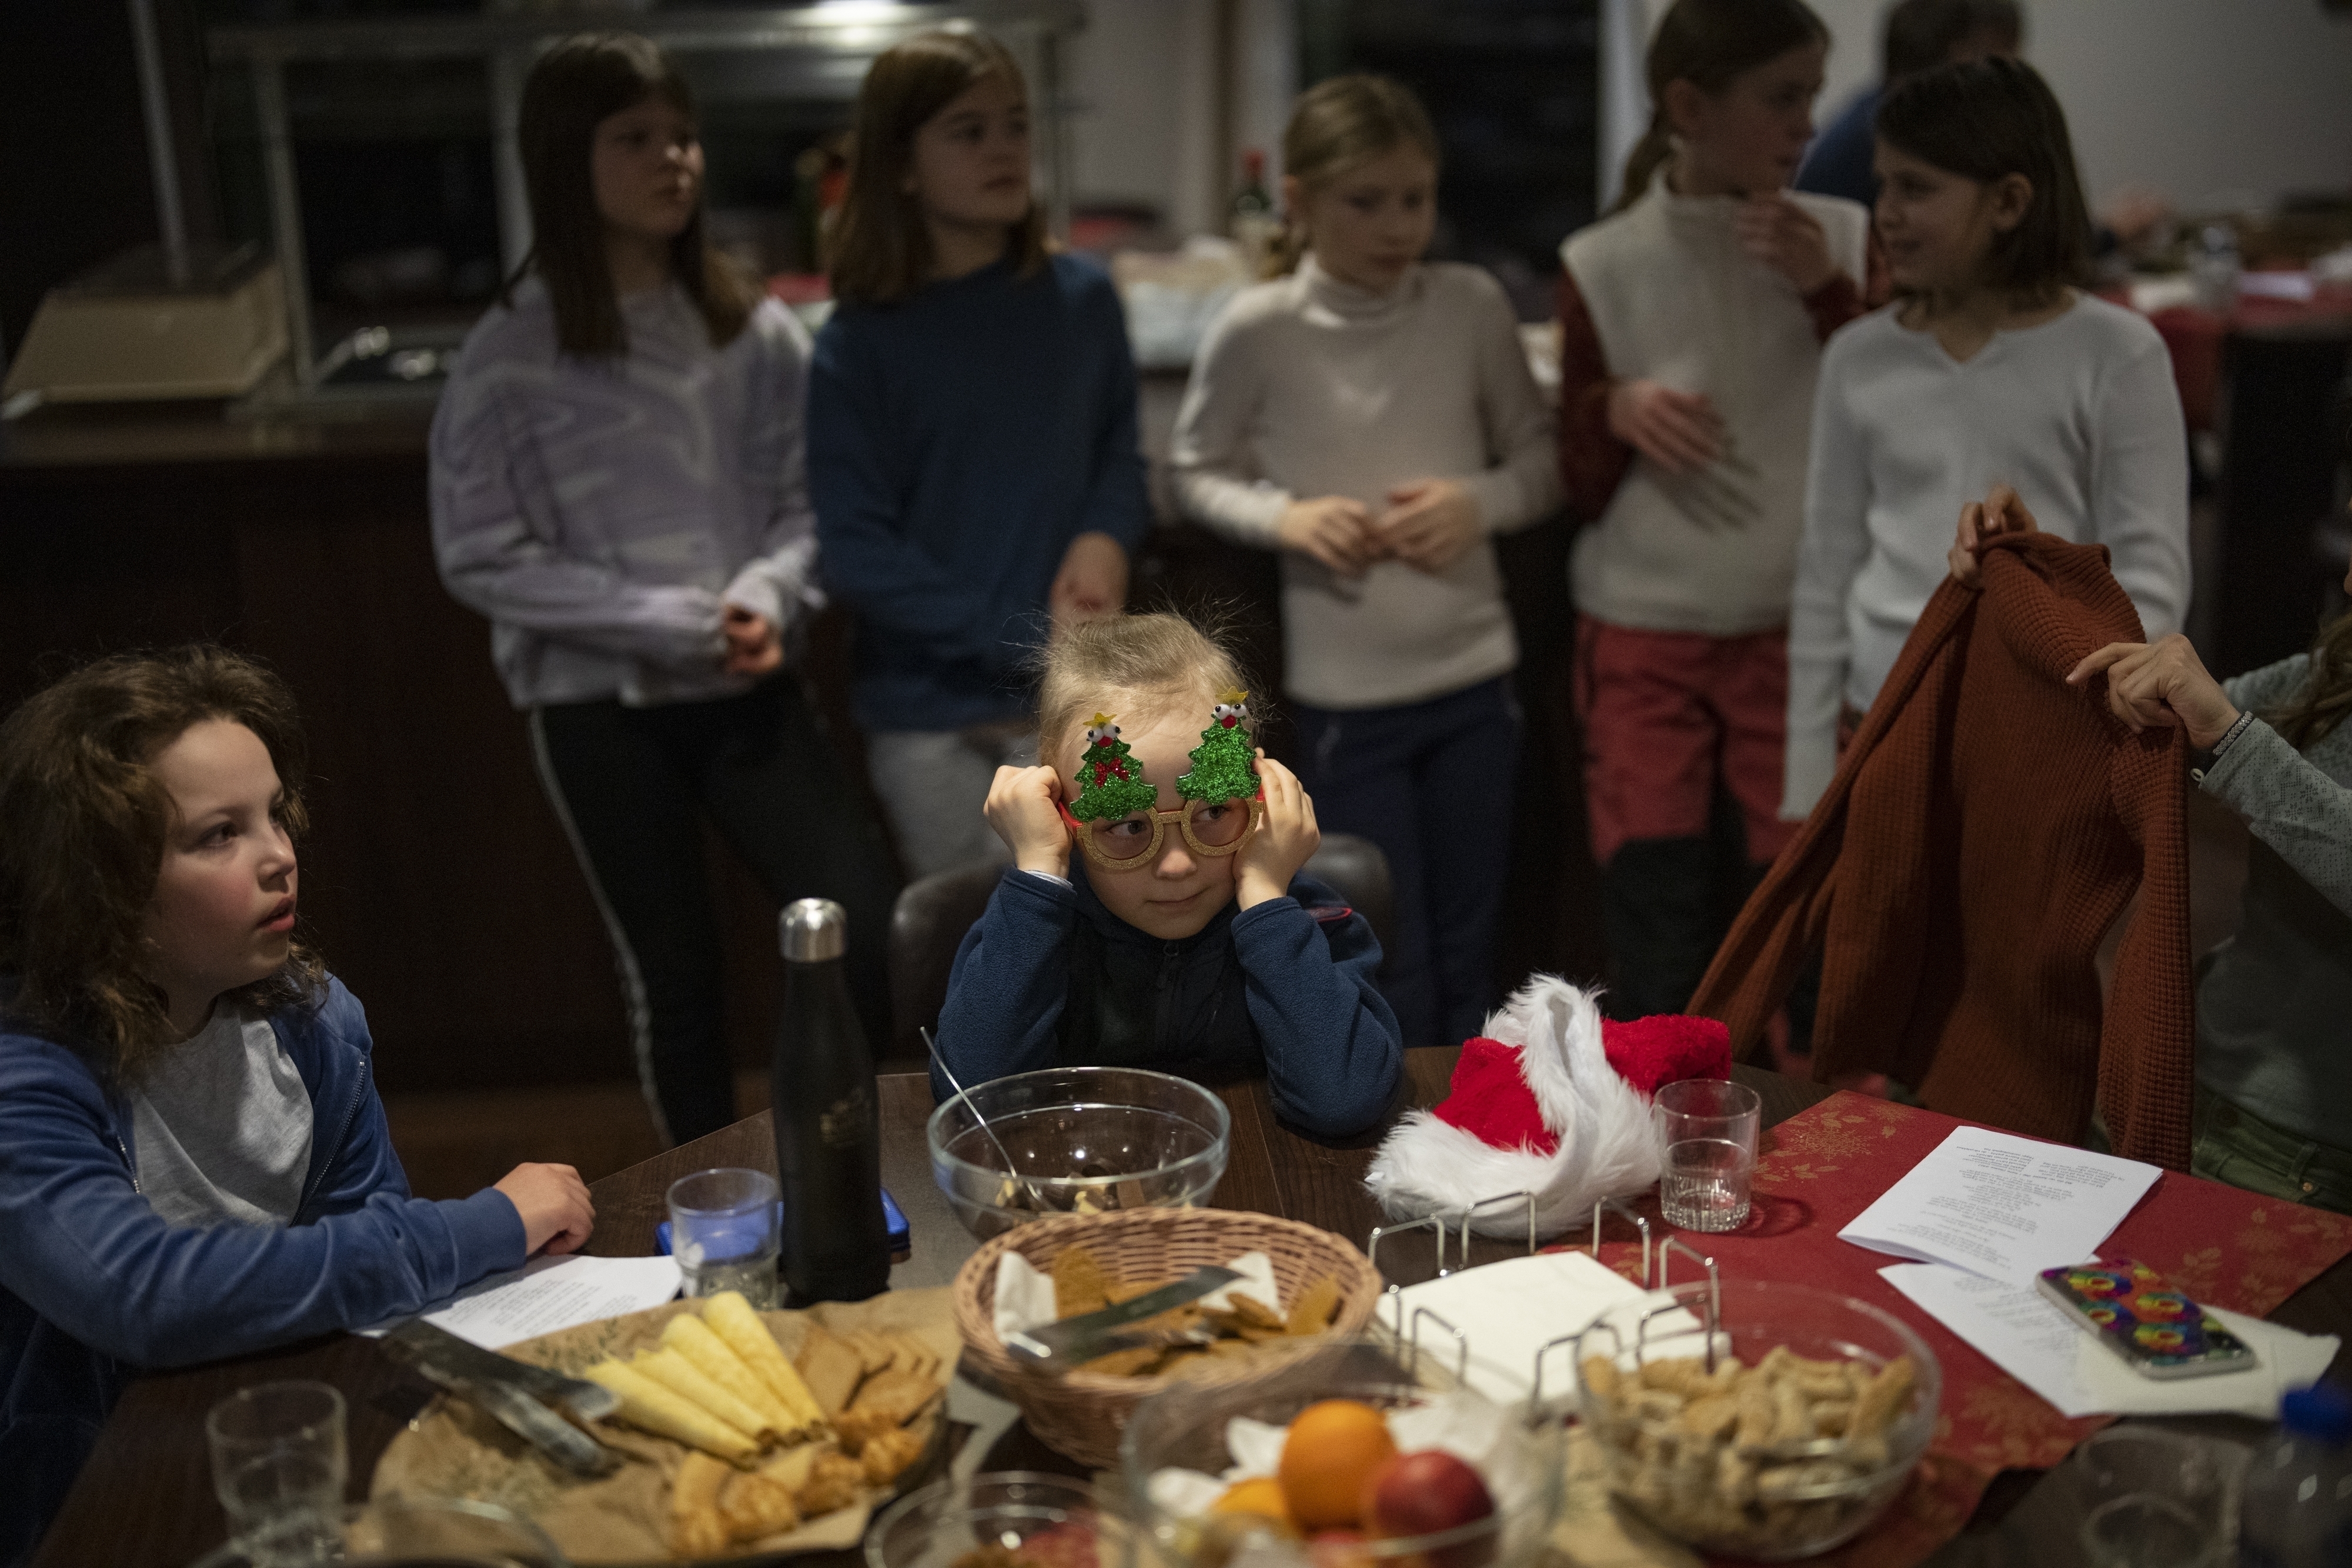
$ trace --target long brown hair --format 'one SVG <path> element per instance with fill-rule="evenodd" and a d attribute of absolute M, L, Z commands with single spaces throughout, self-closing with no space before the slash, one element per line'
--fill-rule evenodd
<path fill-rule="evenodd" d="M 993 76 L 1009 81 L 1025 100 L 1025 83 L 1017 61 L 1002 44 L 978 31 L 938 31 L 911 37 L 878 56 L 864 78 L 856 105 L 846 191 L 831 235 L 829 269 L 833 294 L 843 301 L 883 306 L 904 299 L 928 282 L 933 261 L 929 228 L 909 183 L 916 136 L 922 127 L 978 82 Z M 1033 275 L 1046 258 L 1047 242 L 1043 213 L 1033 196 L 1027 214 L 1008 230 L 1008 255 L 1021 276 Z"/>
<path fill-rule="evenodd" d="M 1876 111 L 1875 132 L 1884 142 L 1941 170 L 1985 183 L 2021 174 L 2032 186 L 2031 205 L 2016 227 L 1995 237 L 1982 284 L 2018 303 L 2047 303 L 2066 285 L 2087 285 L 2091 275 L 2092 227 L 2063 110 L 2042 78 L 2028 64 L 2002 57 L 1938 67 L 1906 79 L 1888 93 Z"/>
<path fill-rule="evenodd" d="M 2306 680 L 2288 702 L 2263 712 L 2262 717 L 2296 749 L 2305 750 L 2334 731 L 2352 709 L 2352 613 L 2346 613 L 2323 629 L 2313 646 Z"/>
<path fill-rule="evenodd" d="M 190 645 L 161 653 L 115 655 L 84 666 L 29 698 L 0 726 L 0 970 L 16 987 L 5 1004 L 9 1018 L 77 1049 L 113 1082 L 131 1083 L 173 1040 L 163 990 L 142 975 L 142 917 L 154 892 L 175 808 L 151 768 L 154 757 L 194 724 L 216 717 L 243 725 L 264 743 L 283 787 L 282 824 L 296 838 L 308 827 L 303 803 L 304 745 L 292 694 L 277 675 L 251 660 L 212 645 Z M 227 994 L 232 1001 L 263 1011 L 316 1003 L 324 994 L 325 968 L 316 953 L 298 939 L 285 965 L 260 980 Z"/>
<path fill-rule="evenodd" d="M 1654 33 L 1645 59 L 1645 82 L 1652 107 L 1650 124 L 1630 153 L 1622 172 L 1621 194 L 1612 211 L 1622 211 L 1644 194 L 1652 179 L 1674 154 L 1673 130 L 1664 110 L 1667 87 L 1675 80 L 1685 80 L 1711 97 L 1722 92 L 1737 77 L 1797 48 L 1831 43 L 1829 31 L 1821 19 L 1802 0 L 1675 0 Z"/>
<path fill-rule="evenodd" d="M 556 319 L 559 347 L 565 354 L 604 359 L 626 353 L 627 344 L 607 254 L 604 221 L 595 204 L 591 164 L 595 131 L 601 121 L 658 94 L 688 119 L 695 114 L 690 89 L 672 60 L 650 40 L 624 32 L 580 35 L 558 43 L 540 57 L 526 80 L 519 111 L 519 140 L 534 234 L 531 254 L 500 295 L 504 305 L 523 271 L 536 270 L 547 288 Z M 686 226 L 670 243 L 670 272 L 698 307 L 714 348 L 732 341 L 747 322 L 757 299 L 751 286 L 724 255 L 707 245 L 700 202 Z"/>
<path fill-rule="evenodd" d="M 1402 144 L 1413 146 L 1436 164 L 1441 162 L 1440 141 L 1423 107 L 1410 89 L 1386 77 L 1352 73 L 1326 79 L 1299 96 L 1287 123 L 1282 142 L 1284 172 L 1311 190 L 1366 161 L 1378 158 Z M 1263 274 L 1267 277 L 1283 277 L 1295 269 L 1308 246 L 1308 237 L 1297 214 L 1286 214 L 1283 230 L 1268 252 Z"/>

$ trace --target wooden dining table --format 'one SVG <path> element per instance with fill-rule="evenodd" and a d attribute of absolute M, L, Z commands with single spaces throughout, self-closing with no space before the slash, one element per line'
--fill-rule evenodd
<path fill-rule="evenodd" d="M 226 1539 L 226 1521 L 212 1490 L 202 1425 L 207 1409 L 242 1386 L 285 1378 L 319 1378 L 346 1396 L 351 1476 L 360 1495 L 385 1448 L 436 1391 L 383 1354 L 373 1340 L 345 1334 L 137 1379 L 128 1387 L 33 1561 L 40 1568 L 181 1568 Z M 1340 1141 L 1311 1137 L 1278 1121 L 1264 1081 L 1244 1081 L 1219 1090 L 1233 1116 L 1230 1160 L 1213 1205 L 1305 1220 L 1365 1246 L 1382 1218 L 1362 1181 L 1381 1131 Z M 909 1218 L 911 1250 L 891 1271 L 894 1290 L 947 1284 L 978 1244 L 959 1224 L 931 1180 L 923 1128 L 933 1106 L 928 1078 L 907 1072 L 877 1080 L 884 1183 Z M 597 1218 L 589 1253 L 639 1257 L 653 1253 L 669 1185 L 680 1176 L 722 1165 L 774 1170 L 771 1122 L 765 1112 L 591 1184 Z M 2272 1314 L 2273 1320 L 2307 1332 L 2336 1333 L 2352 1343 L 2352 1259 L 2306 1286 Z M 1733 1073 L 1758 1091 L 1767 1128 L 1827 1097 L 1827 1088 L 1743 1064 Z M 1444 1097 L 1458 1048 L 1408 1050 L 1400 1108 L 1433 1106 Z M 1433 1277 L 1441 1266 L 1433 1233 L 1426 1229 L 1386 1239 L 1378 1258 L 1384 1276 L 1403 1285 Z M 1021 1430 L 1007 1430 L 989 1451 L 986 1468 L 1073 1468 Z M 1979 1511 L 1978 1535 L 1988 1539 L 2037 1479 L 2033 1472 L 2011 1472 L 1995 1484 Z M 1936 1561 L 1973 1565 L 2011 1560 L 1962 1539 Z M 1474 1239 L 1471 1266 L 1524 1251 L 1524 1244 Z M 2352 1353 L 2338 1355 L 2330 1377 L 2352 1382 Z M 2016 1556 L 2018 1563 L 2069 1559 Z"/>

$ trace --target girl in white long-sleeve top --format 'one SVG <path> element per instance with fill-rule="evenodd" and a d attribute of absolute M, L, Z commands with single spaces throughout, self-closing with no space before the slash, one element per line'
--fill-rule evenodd
<path fill-rule="evenodd" d="M 1518 653 L 1490 538 L 1541 520 L 1558 505 L 1551 421 L 1526 364 L 1513 313 L 1497 283 L 1476 268 L 1421 261 L 1433 231 L 1438 144 L 1423 109 L 1396 83 L 1358 75 L 1325 81 L 1300 99 L 1284 140 L 1288 274 L 1243 293 L 1213 329 L 1195 367 L 1172 449 L 1178 495 L 1185 513 L 1230 538 L 1282 552 L 1286 687 L 1298 725 L 1298 767 L 1327 827 L 1371 838 L 1387 854 L 1397 895 L 1397 938 L 1382 983 L 1411 1045 L 1459 1041 L 1480 1028 L 1489 998 L 1492 933 L 1507 854 L 1519 718 L 1509 679 Z"/>
<path fill-rule="evenodd" d="M 2063 112 L 2039 75 L 2020 61 L 1991 59 L 1942 68 L 1906 81 L 1879 110 L 1877 227 L 1899 301 L 1842 329 L 1828 344 L 1817 387 L 1805 520 L 1792 607 L 1784 818 L 1803 818 L 1835 772 L 1841 727 L 1867 708 L 1944 572 L 1951 517 L 1998 483 L 2012 486 L 2049 532 L 2104 546 L 2151 643 L 2180 629 L 2189 593 L 2186 432 L 2168 350 L 2145 319 L 2082 292 L 2091 235 Z"/>

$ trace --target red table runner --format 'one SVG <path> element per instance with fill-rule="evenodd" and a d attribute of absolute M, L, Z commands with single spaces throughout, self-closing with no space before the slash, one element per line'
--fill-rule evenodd
<path fill-rule="evenodd" d="M 1907 1568 L 1958 1532 L 1999 1469 L 2050 1468 L 2112 1417 L 2067 1418 L 1886 1283 L 1876 1270 L 1904 1260 L 1842 1241 L 1836 1234 L 1963 1123 L 1948 1115 L 1841 1092 L 1764 1133 L 1748 1221 L 1735 1232 L 1682 1238 L 1716 1259 L 1723 1276 L 1803 1283 L 1848 1294 L 1893 1313 L 1922 1336 L 1942 1364 L 1943 1388 L 1937 1437 L 1904 1497 L 1865 1535 L 1818 1562 L 1878 1568 Z M 2197 1300 L 2260 1317 L 2352 1250 L 2352 1219 L 2168 1171 L 2101 1248 L 2103 1256 L 2132 1256 L 2162 1270 Z M 1601 1260 L 1631 1279 L 1640 1273 L 1639 1240 L 1604 1240 Z M 1666 1235 L 1653 1196 L 1636 1206 L 1651 1219 L 1654 1235 Z M 1607 1233 L 1632 1233 L 1621 1219 Z"/>

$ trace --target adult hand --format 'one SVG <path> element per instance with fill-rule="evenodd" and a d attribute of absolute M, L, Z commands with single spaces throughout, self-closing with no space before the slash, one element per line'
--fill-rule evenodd
<path fill-rule="evenodd" d="M 571 1253 L 585 1243 L 593 1230 L 594 1212 L 586 1185 L 571 1165 L 520 1164 L 493 1186 L 512 1202 L 524 1226 L 528 1255 Z"/>
<path fill-rule="evenodd" d="M 1124 605 L 1129 583 L 1129 560 L 1124 548 L 1112 537 L 1097 530 L 1078 534 L 1067 548 L 1049 592 L 1048 603 L 1055 633 L 1076 623 L 1118 613 Z"/>
<path fill-rule="evenodd" d="M 1840 268 L 1830 254 L 1822 225 L 1798 204 L 1782 194 L 1752 195 L 1742 204 L 1735 217 L 1735 231 L 1742 246 L 1749 256 L 1786 276 L 1802 296 L 1810 296 L 1839 275 Z"/>
<path fill-rule="evenodd" d="M 1947 557 L 1952 575 L 1964 586 L 1974 590 L 1981 587 L 1979 555 L 1984 543 L 2005 534 L 2030 534 L 2039 532 L 2037 521 L 2012 488 L 2006 485 L 1995 485 L 1982 503 L 1969 502 L 1962 507 L 1956 541 Z"/>
<path fill-rule="evenodd" d="M 1266 758 L 1262 748 L 1255 751 L 1257 775 L 1265 798 L 1264 819 L 1238 854 L 1236 906 L 1245 910 L 1267 900 L 1287 895 L 1290 881 L 1319 847 L 1320 837 L 1311 800 L 1294 773 L 1283 765 Z"/>
<path fill-rule="evenodd" d="M 1706 394 L 1683 392 L 1649 380 L 1627 380 L 1613 385 L 1607 402 L 1607 422 L 1611 432 L 1669 474 L 1679 474 L 1706 466 L 1721 456 L 1723 424 Z"/>
<path fill-rule="evenodd" d="M 1281 547 L 1308 555 L 1342 576 L 1360 577 L 1368 566 L 1387 554 L 1385 540 L 1381 538 L 1366 507 L 1352 498 L 1334 496 L 1293 502 L 1285 509 L 1277 528 Z"/>
<path fill-rule="evenodd" d="M 1425 573 L 1435 574 L 1446 569 L 1484 535 L 1477 501 L 1468 489 L 1454 480 L 1415 479 L 1389 490 L 1390 506 L 1373 524 L 1391 556 Z"/>
<path fill-rule="evenodd" d="M 1017 868 L 1066 877 L 1071 843 L 1069 831 L 1059 811 L 1060 779 L 1052 766 L 1020 768 L 999 767 L 982 809 L 991 826 L 1013 852 Z"/>
<path fill-rule="evenodd" d="M 2175 632 L 2152 645 L 2130 643 L 2111 643 L 2084 659 L 2065 678 L 2070 685 L 2082 685 L 2096 673 L 2106 672 L 2108 705 L 2114 715 L 2137 733 L 2154 727 L 2183 726 L 2193 747 L 2210 749 L 2237 721 L 2241 715 L 2202 664 L 2187 637 Z"/>
<path fill-rule="evenodd" d="M 730 674 L 763 675 L 778 668 L 782 664 L 782 647 L 780 628 L 766 617 L 730 603 L 723 608 L 721 630 L 727 643 L 722 669 Z"/>

